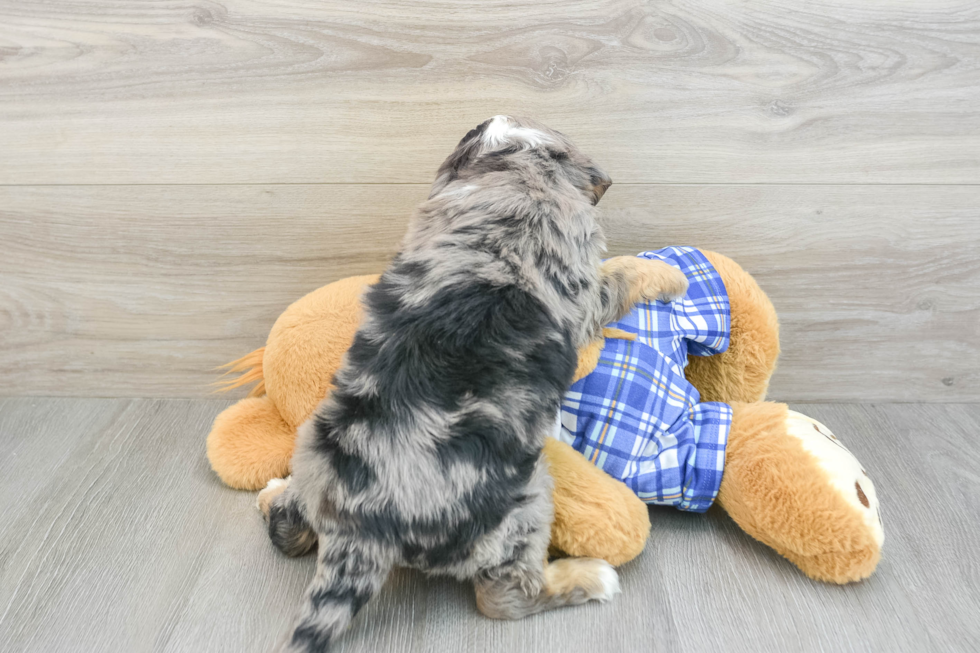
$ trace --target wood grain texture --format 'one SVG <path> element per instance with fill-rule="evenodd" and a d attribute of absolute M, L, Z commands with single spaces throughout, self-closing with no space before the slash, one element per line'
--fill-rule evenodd
<path fill-rule="evenodd" d="M 877 485 L 886 533 L 882 562 L 872 579 L 842 588 L 809 581 L 790 564 L 746 535 L 716 507 L 703 516 L 654 508 L 652 537 L 643 555 L 620 569 L 624 592 L 610 604 L 569 608 L 515 622 L 490 621 L 479 615 L 469 586 L 404 570 L 393 573 L 383 590 L 361 613 L 336 650 L 346 652 L 573 653 L 589 651 L 729 651 L 733 653 L 797 651 L 968 651 L 980 648 L 980 542 L 979 405 L 813 405 L 795 406 L 829 425 L 862 462 Z M 186 400 L 0 399 L 0 524 L 0 649 L 9 653 L 79 651 L 234 652 L 269 651 L 282 640 L 312 572 L 312 558 L 285 560 L 268 542 L 251 494 L 225 489 L 209 471 L 203 457 L 204 436 L 224 401 Z"/>
<path fill-rule="evenodd" d="M 350 2 L 342 0 L 212 0 L 133 3 L 120 0 L 29 2 L 2 0 L 0 10 L 0 184 L 425 182 L 454 143 L 473 125 L 496 113 L 530 114 L 574 136 L 619 182 L 708 183 L 978 183 L 980 174 L 980 4 L 964 0 L 877 2 L 774 0 L 746 3 L 705 0 L 514 3 L 509 0 Z"/>
<path fill-rule="evenodd" d="M 0 195 L 0 395 L 111 396 L 203 396 L 216 367 L 262 345 L 278 313 L 306 292 L 341 277 L 380 271 L 396 250 L 412 208 L 426 196 L 425 185 L 253 186 L 203 186 L 6 187 Z M 771 297 L 782 319 L 783 354 L 770 391 L 774 398 L 798 401 L 978 401 L 980 392 L 980 186 L 646 186 L 614 185 L 601 203 L 611 254 L 627 254 L 671 244 L 690 244 L 728 254 L 754 275 Z"/>
<path fill-rule="evenodd" d="M 613 253 L 629 253 L 646 243 L 689 244 L 727 254 L 754 275 L 771 298 L 780 317 L 782 351 L 769 396 L 783 401 L 979 401 L 980 393 L 980 187 L 890 186 L 886 188 L 840 186 L 656 187 L 626 187 L 606 211 Z"/>

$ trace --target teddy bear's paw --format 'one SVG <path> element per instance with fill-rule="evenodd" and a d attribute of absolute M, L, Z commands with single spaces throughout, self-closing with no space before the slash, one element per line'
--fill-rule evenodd
<path fill-rule="evenodd" d="M 258 493 L 256 503 L 256 507 L 263 515 L 266 521 L 268 521 L 272 503 L 280 494 L 285 491 L 289 483 L 289 477 L 283 478 L 275 478 L 270 480 L 265 488 Z"/>
<path fill-rule="evenodd" d="M 594 558 L 566 558 L 552 561 L 545 570 L 547 592 L 553 595 L 565 595 L 571 603 L 581 603 L 589 600 L 608 601 L 621 592 L 618 575 L 614 568 L 606 561 Z"/>
<path fill-rule="evenodd" d="M 665 302 L 673 301 L 684 296 L 688 290 L 689 282 L 685 274 L 678 269 L 662 261 L 648 261 L 644 259 L 638 259 L 643 262 L 641 278 L 640 293 L 643 299 Z"/>

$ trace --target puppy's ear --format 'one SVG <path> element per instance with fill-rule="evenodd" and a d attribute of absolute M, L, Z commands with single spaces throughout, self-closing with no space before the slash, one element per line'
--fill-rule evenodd
<path fill-rule="evenodd" d="M 612 181 L 610 177 L 597 168 L 593 167 L 588 170 L 590 177 L 590 187 L 593 198 L 592 205 L 596 205 L 603 196 L 608 188 L 612 185 Z"/>
<path fill-rule="evenodd" d="M 445 183 L 453 181 L 459 176 L 459 171 L 467 165 L 474 157 L 482 145 L 482 137 L 492 119 L 484 122 L 468 132 L 461 140 L 453 152 L 440 167 L 437 176 L 440 180 L 445 174 Z"/>

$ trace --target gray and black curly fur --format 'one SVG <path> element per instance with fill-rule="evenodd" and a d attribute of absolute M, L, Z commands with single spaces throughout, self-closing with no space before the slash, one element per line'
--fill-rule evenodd
<path fill-rule="evenodd" d="M 513 618 L 565 604 L 610 596 L 616 573 L 599 561 L 579 559 L 548 566 L 545 561 L 552 513 L 551 482 L 540 452 L 576 366 L 577 348 L 597 337 L 603 324 L 619 317 L 635 296 L 635 278 L 620 268 L 603 276 L 600 257 L 605 245 L 593 208 L 612 182 L 562 134 L 528 120 L 498 116 L 471 130 L 440 168 L 429 199 L 418 208 L 398 255 L 363 299 L 364 320 L 334 381 L 335 389 L 299 432 L 290 484 L 271 504 L 268 529 L 273 542 L 287 554 L 299 555 L 319 543 L 317 572 L 290 642 L 294 651 L 323 651 L 379 588 L 394 564 L 475 580 L 480 608 L 490 616 Z"/>

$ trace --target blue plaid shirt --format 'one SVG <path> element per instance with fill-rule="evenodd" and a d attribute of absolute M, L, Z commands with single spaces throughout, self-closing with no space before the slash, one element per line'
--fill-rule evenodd
<path fill-rule="evenodd" d="M 575 383 L 566 394 L 561 409 L 561 438 L 606 472 L 626 483 L 645 503 L 675 506 L 685 511 L 704 512 L 715 499 L 721 483 L 732 410 L 726 403 L 700 402 L 699 392 L 683 376 L 688 354 L 706 356 L 726 351 L 729 343 L 730 315 L 727 291 L 717 271 L 697 248 L 672 247 L 640 253 L 640 257 L 663 261 L 685 272 L 691 285 L 685 297 L 669 304 L 654 302 L 637 304 L 628 316 L 607 326 L 638 334 L 635 341 L 607 338 L 595 371 Z"/>

